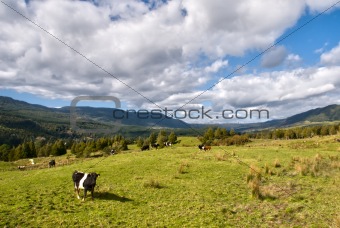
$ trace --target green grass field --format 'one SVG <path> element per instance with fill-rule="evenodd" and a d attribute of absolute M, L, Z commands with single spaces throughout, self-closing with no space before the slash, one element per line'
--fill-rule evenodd
<path fill-rule="evenodd" d="M 0 178 L 1 193 L 0 204 L 0 226 L 5 227 L 120 227 L 199 227 L 336 227 L 340 226 L 340 143 L 333 140 L 338 136 L 300 140 L 256 140 L 244 146 L 213 147 L 211 151 L 199 151 L 197 147 L 199 143 L 196 138 L 185 137 L 180 138 L 181 142 L 170 148 L 140 152 L 135 146 L 130 146 L 128 152 L 112 156 L 92 159 L 82 159 L 68 165 L 58 166 L 58 161 L 62 158 L 56 158 L 57 167 L 23 171 L 2 171 Z M 71 175 L 74 170 L 100 173 L 97 183 L 94 202 L 89 197 L 83 202 L 75 197 Z M 246 183 L 251 171 L 250 167 L 262 175 L 256 187 L 253 182 Z M 24 162 L 20 161 L 15 163 L 0 163 L 0 169 L 5 170 Z M 42 158 L 36 162 L 47 162 Z M 252 191 L 259 193 L 259 198 Z"/>

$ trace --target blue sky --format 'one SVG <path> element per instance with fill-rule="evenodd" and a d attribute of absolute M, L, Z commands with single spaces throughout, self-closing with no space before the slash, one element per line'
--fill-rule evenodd
<path fill-rule="evenodd" d="M 340 102 L 339 92 L 340 78 L 340 32 L 338 28 L 340 19 L 340 3 L 299 30 L 270 50 L 247 65 L 238 72 L 223 80 L 210 90 L 206 90 L 279 40 L 338 1 L 329 0 L 320 2 L 311 0 L 301 1 L 231 1 L 213 0 L 209 4 L 204 0 L 162 1 L 158 0 L 142 1 L 135 0 L 76 1 L 27 1 L 17 0 L 6 3 L 83 55 L 81 56 L 51 36 L 23 18 L 4 4 L 0 4 L 1 17 L 0 36 L 0 95 L 50 107 L 68 106 L 75 97 L 84 95 L 91 96 L 115 96 L 122 101 L 123 108 L 178 108 L 186 104 L 184 108 L 188 109 L 205 105 L 217 112 L 227 108 L 265 108 L 271 111 L 271 118 L 284 118 L 310 109 Z M 90 102 L 81 103 L 90 106 L 113 106 L 106 102 Z"/>

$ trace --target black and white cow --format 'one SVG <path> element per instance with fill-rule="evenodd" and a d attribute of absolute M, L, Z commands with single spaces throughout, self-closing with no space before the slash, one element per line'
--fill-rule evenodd
<path fill-rule="evenodd" d="M 170 142 L 164 142 L 164 146 L 169 147 L 173 146 L 172 145 L 172 143 Z"/>
<path fill-rule="evenodd" d="M 210 150 L 211 150 L 211 146 L 203 145 L 204 144 L 200 145 L 197 147 L 201 150 L 205 150 L 203 151 Z"/>
<path fill-rule="evenodd" d="M 157 143 L 156 143 L 152 144 L 152 146 L 153 148 L 158 149 L 159 146 L 161 146 Z"/>
<path fill-rule="evenodd" d="M 49 163 L 49 168 L 54 167 L 55 167 L 55 163 L 56 165 L 55 160 L 50 160 Z"/>
<path fill-rule="evenodd" d="M 101 174 L 93 173 L 85 173 L 78 171 L 74 171 L 72 178 L 74 183 L 75 191 L 77 195 L 77 198 L 80 199 L 79 193 L 80 189 L 84 189 L 84 197 L 82 200 L 84 201 L 86 197 L 87 191 L 91 191 L 91 196 L 93 201 L 93 199 L 94 189 L 96 184 L 96 180 L 100 175 Z"/>

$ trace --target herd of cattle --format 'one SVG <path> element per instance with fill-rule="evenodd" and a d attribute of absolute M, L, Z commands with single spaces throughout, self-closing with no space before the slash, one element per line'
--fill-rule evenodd
<path fill-rule="evenodd" d="M 211 150 L 211 146 L 203 145 L 198 145 L 198 148 L 201 150 L 208 151 L 206 150 Z M 48 162 L 48 167 L 51 168 L 56 166 L 56 163 L 54 159 Z M 141 147 L 141 151 L 150 150 L 150 146 L 149 145 L 145 145 Z M 155 144 L 151 144 L 151 148 L 158 149 L 160 145 L 157 143 L 153 143 Z M 170 142 L 164 142 L 164 146 L 169 147 L 173 146 L 172 145 L 172 143 Z M 22 165 L 17 167 L 20 170 L 25 170 L 26 168 L 27 167 Z M 117 152 L 116 151 L 112 149 L 110 153 L 112 155 L 113 155 Z M 29 160 L 33 166 L 35 164 L 33 159 L 29 159 Z"/>
<path fill-rule="evenodd" d="M 49 169 L 50 168 L 55 167 L 56 163 L 54 159 L 52 160 L 50 160 L 48 164 Z M 25 170 L 26 168 L 26 166 L 22 165 L 17 167 L 19 168 L 17 169 L 21 170 Z M 32 165 L 36 165 L 35 164 L 33 159 L 29 159 L 29 161 L 30 161 Z"/>
<path fill-rule="evenodd" d="M 206 150 L 211 150 L 211 146 L 205 145 L 201 144 L 203 145 L 198 145 L 198 148 L 201 150 L 208 151 Z M 145 145 L 141 147 L 141 151 L 150 150 L 150 145 Z M 157 143 L 153 143 L 155 144 L 151 144 L 151 148 L 159 149 L 158 148 L 160 145 Z M 164 142 L 164 146 L 169 147 L 173 146 L 172 145 L 172 143 L 170 142 Z"/>
<path fill-rule="evenodd" d="M 74 183 L 74 187 L 77 198 L 80 199 L 80 195 L 79 194 L 81 189 L 85 190 L 84 191 L 84 195 L 82 199 L 84 201 L 86 197 L 87 193 L 87 191 L 90 191 L 92 200 L 93 200 L 94 194 L 94 189 L 96 185 L 96 180 L 101 175 L 94 172 L 90 173 L 86 173 L 78 171 L 74 171 L 72 175 L 72 179 Z M 207 150 L 211 150 L 211 146 L 203 145 L 199 145 L 198 148 L 205 151 Z M 48 167 L 50 168 L 55 167 L 56 163 L 54 159 L 48 162 Z M 141 148 L 142 151 L 146 150 L 150 150 L 150 145 L 146 145 Z M 160 145 L 157 143 L 151 145 L 151 147 L 157 149 Z M 169 142 L 165 142 L 164 145 L 168 147 L 173 145 Z M 18 166 L 18 169 L 23 170 L 27 167 L 24 166 Z M 115 150 L 111 150 L 111 154 L 115 154 Z M 35 164 L 34 163 L 33 159 L 30 159 L 31 164 Z"/>
<path fill-rule="evenodd" d="M 84 195 L 82 199 L 84 201 L 86 197 L 87 193 L 87 191 L 91 191 L 91 197 L 93 201 L 94 189 L 96 185 L 96 180 L 101 175 L 94 172 L 92 173 L 86 173 L 78 171 L 74 171 L 72 175 L 72 177 L 74 184 L 75 192 L 78 199 L 80 199 L 79 195 L 80 189 L 84 189 Z M 203 145 L 199 145 L 198 148 L 205 151 L 207 150 L 211 150 L 211 146 Z M 150 145 L 146 145 L 141 148 L 142 151 L 146 150 L 150 150 Z M 151 145 L 153 149 L 154 147 L 156 150 L 159 146 L 160 145 L 156 143 Z M 168 146 L 172 146 L 172 144 L 170 143 L 166 143 L 163 145 Z"/>
<path fill-rule="evenodd" d="M 150 150 L 150 146 L 150 145 L 146 145 L 145 145 L 141 147 L 141 151 Z M 151 144 L 152 149 L 153 148 L 158 149 L 159 146 L 160 148 L 160 144 L 156 143 L 155 143 Z M 171 147 L 172 145 L 172 143 L 170 142 L 164 142 L 164 146 L 167 147 Z"/>

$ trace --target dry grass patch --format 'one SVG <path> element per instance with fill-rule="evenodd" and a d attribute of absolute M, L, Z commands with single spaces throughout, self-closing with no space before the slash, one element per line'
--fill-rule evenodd
<path fill-rule="evenodd" d="M 338 156 L 330 156 L 330 155 L 327 157 L 323 156 L 318 153 L 314 157 L 310 158 L 293 157 L 291 165 L 292 164 L 294 168 L 297 173 L 303 176 L 310 175 L 314 177 L 327 174 L 331 172 L 332 170 L 340 168 L 340 163 L 338 160 Z"/>
<path fill-rule="evenodd" d="M 183 174 L 188 173 L 189 163 L 186 161 L 182 161 L 178 169 L 178 173 L 181 174 Z"/>
<path fill-rule="evenodd" d="M 281 166 L 279 159 L 276 159 L 274 162 L 274 167 L 276 168 L 280 168 Z"/>
<path fill-rule="evenodd" d="M 228 160 L 228 154 L 226 152 L 222 153 L 223 152 L 218 152 L 214 154 L 215 159 L 218 161 L 224 161 Z"/>
<path fill-rule="evenodd" d="M 262 197 L 262 195 L 260 191 L 261 180 L 262 176 L 261 171 L 260 169 L 254 166 L 251 166 L 249 172 L 249 173 L 246 178 L 246 181 L 251 190 L 252 197 L 259 199 L 263 198 Z"/>
<path fill-rule="evenodd" d="M 142 186 L 149 188 L 154 188 L 158 189 L 162 188 L 162 187 L 158 180 L 157 180 L 153 178 L 149 179 L 148 181 L 144 182 L 144 185 Z"/>

